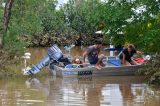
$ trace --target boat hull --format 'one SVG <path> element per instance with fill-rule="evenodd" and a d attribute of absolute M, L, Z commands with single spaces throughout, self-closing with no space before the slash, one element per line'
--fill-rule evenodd
<path fill-rule="evenodd" d="M 142 65 L 134 65 L 130 66 L 106 66 L 101 69 L 102 70 L 97 70 L 94 66 L 82 68 L 64 68 L 56 66 L 54 66 L 54 69 L 55 70 L 51 69 L 53 75 L 55 75 L 59 77 L 72 77 L 87 76 L 122 76 L 135 75 L 135 74 L 139 69 L 143 67 Z"/>

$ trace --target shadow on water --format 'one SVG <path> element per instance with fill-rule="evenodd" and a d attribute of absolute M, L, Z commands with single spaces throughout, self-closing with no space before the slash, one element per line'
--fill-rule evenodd
<path fill-rule="evenodd" d="M 4 86 L 1 86 L 0 92 L 2 104 L 4 104 L 4 106 L 9 105 L 14 106 L 28 106 L 26 105 L 33 106 L 159 106 L 160 102 L 160 93 L 159 88 L 152 88 L 147 85 L 143 83 L 144 79 L 143 77 L 130 76 L 98 77 L 90 77 L 68 78 L 57 78 L 53 76 L 51 77 L 44 77 L 46 76 L 39 78 L 32 78 L 15 80 L 11 80 L 3 81 Z M 5 83 L 8 82 L 10 83 Z"/>

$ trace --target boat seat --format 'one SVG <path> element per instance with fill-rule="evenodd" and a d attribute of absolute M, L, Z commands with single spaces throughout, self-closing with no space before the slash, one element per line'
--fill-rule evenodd
<path fill-rule="evenodd" d="M 122 65 L 119 59 L 115 59 L 113 60 L 107 60 L 107 62 L 116 66 L 121 66 Z"/>
<path fill-rule="evenodd" d="M 69 64 L 64 67 L 66 68 L 81 68 L 80 65 L 76 64 Z"/>

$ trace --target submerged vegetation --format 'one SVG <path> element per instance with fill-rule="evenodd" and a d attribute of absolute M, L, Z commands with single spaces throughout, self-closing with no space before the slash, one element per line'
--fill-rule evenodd
<path fill-rule="evenodd" d="M 108 0 L 104 1 L 100 0 L 70 0 L 65 4 L 57 8 L 58 0 L 0 0 L 0 45 L 5 53 L 1 53 L 1 61 L 15 58 L 10 58 L 4 59 L 6 53 L 12 57 L 17 56 L 24 52 L 26 47 L 30 47 L 39 46 L 43 47 L 45 46 L 49 46 L 55 43 L 62 45 L 70 44 L 83 45 L 88 45 L 94 42 L 97 37 L 103 39 L 103 43 L 107 44 L 111 43 L 115 45 L 123 45 L 126 43 L 132 43 L 134 44 L 145 53 L 154 55 L 156 54 L 160 55 L 160 16 L 160 0 Z M 144 69 L 143 71 L 149 80 L 150 78 L 152 83 L 154 78 L 154 80 L 159 81 L 159 71 L 160 73 L 159 65 L 160 63 L 155 59 L 159 58 L 157 57 L 147 66 L 151 68 Z M 98 36 L 94 33 L 99 30 L 103 31 L 103 35 Z M 156 63 L 156 67 L 154 66 Z"/>

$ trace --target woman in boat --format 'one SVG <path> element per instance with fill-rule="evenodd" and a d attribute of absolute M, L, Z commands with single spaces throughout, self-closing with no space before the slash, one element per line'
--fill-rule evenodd
<path fill-rule="evenodd" d="M 134 45 L 133 44 L 129 44 L 128 47 L 123 50 L 120 55 L 120 59 L 122 64 L 125 65 L 138 65 L 138 63 L 133 60 L 132 61 L 132 56 L 137 53 L 137 54 L 141 54 L 141 52 L 136 50 Z"/>

